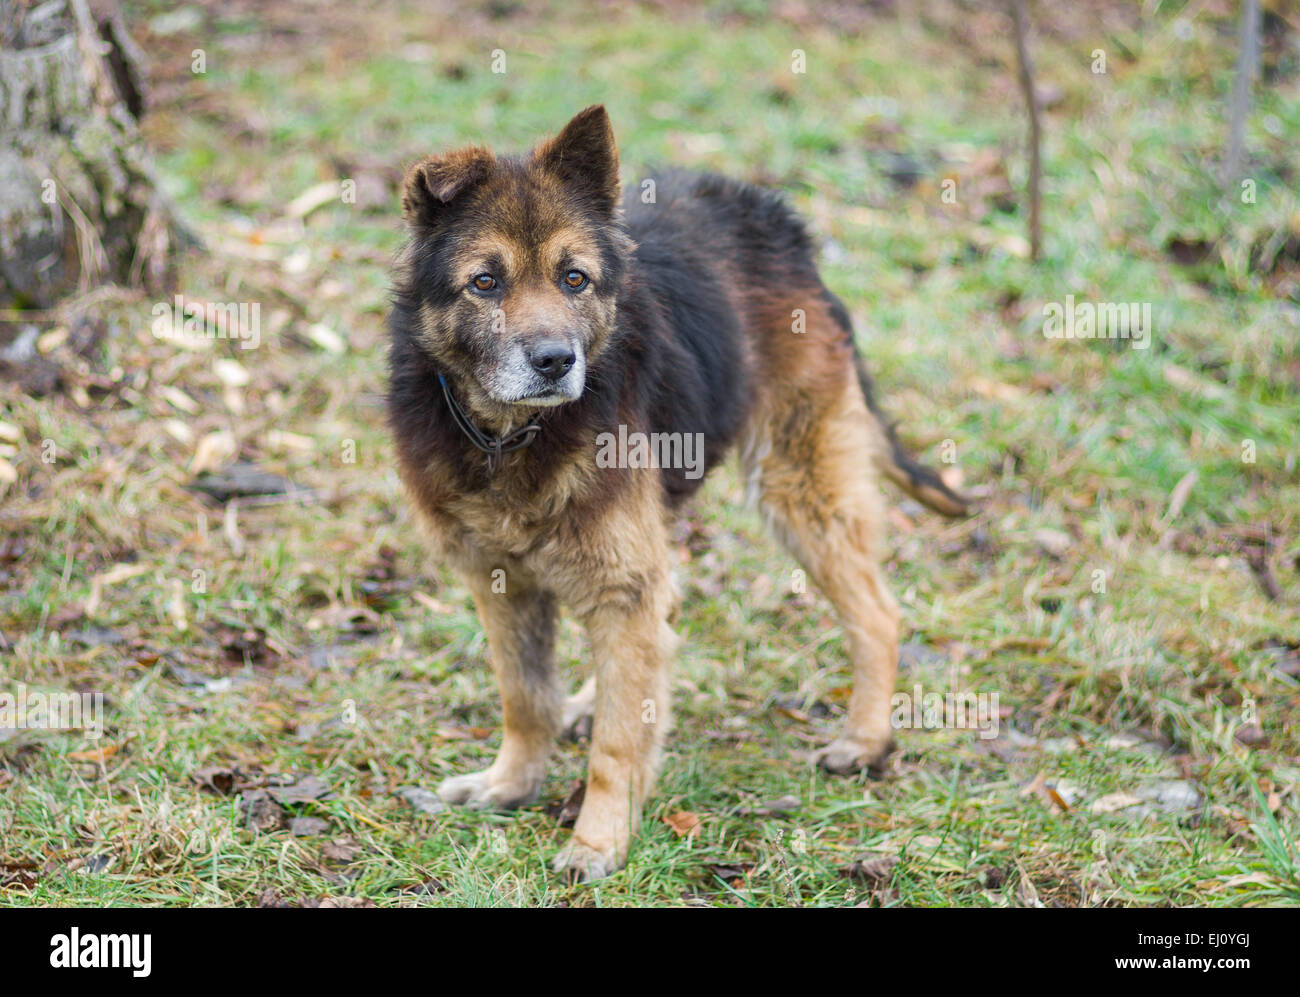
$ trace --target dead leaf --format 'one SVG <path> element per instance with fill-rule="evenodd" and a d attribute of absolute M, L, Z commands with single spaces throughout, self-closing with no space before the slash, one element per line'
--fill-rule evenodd
<path fill-rule="evenodd" d="M 64 757 L 72 761 L 102 763 L 117 753 L 122 745 L 104 745 L 93 749 L 70 753 Z"/>
<path fill-rule="evenodd" d="M 547 807 L 547 814 L 556 820 L 560 827 L 571 827 L 575 823 L 585 798 L 586 782 L 576 781 L 571 784 L 570 790 L 563 801 L 557 806 L 553 804 Z"/>
<path fill-rule="evenodd" d="M 274 831 L 283 827 L 285 822 L 285 811 L 269 794 L 266 790 L 258 789 L 243 793 L 239 806 L 250 828 L 260 831 Z"/>
<path fill-rule="evenodd" d="M 1048 798 L 1057 808 L 1063 812 L 1069 812 L 1071 808 L 1055 787 L 1048 785 L 1044 787 Z"/>
<path fill-rule="evenodd" d="M 1268 739 L 1266 734 L 1258 723 L 1241 726 L 1234 734 L 1234 739 L 1240 743 L 1248 746 L 1266 743 Z"/>
<path fill-rule="evenodd" d="M 308 775 L 287 786 L 269 788 L 267 792 L 279 803 L 288 805 L 311 802 L 320 799 L 324 800 L 332 798 L 327 785 L 314 775 Z"/>
<path fill-rule="evenodd" d="M 1116 812 L 1141 803 L 1142 799 L 1124 791 L 1104 795 L 1094 800 L 1090 807 L 1090 811 L 1095 814 Z"/>
<path fill-rule="evenodd" d="M 340 838 L 331 840 L 321 847 L 321 855 L 324 860 L 346 864 L 355 860 L 362 850 L 359 844 L 350 838 Z"/>
<path fill-rule="evenodd" d="M 857 858 L 850 864 L 840 869 L 840 875 L 846 878 L 860 879 L 876 885 L 884 885 L 892 876 L 893 869 L 901 862 L 897 855 L 865 855 Z"/>
<path fill-rule="evenodd" d="M 743 882 L 752 867 L 752 863 L 728 863 L 724 864 L 712 864 L 708 866 L 710 872 L 736 888 L 743 886 Z"/>
<path fill-rule="evenodd" d="M 304 903 L 303 907 L 328 908 L 375 908 L 375 904 L 367 898 L 342 896 L 344 897 L 329 897 L 318 900 L 309 900 Z"/>
<path fill-rule="evenodd" d="M 701 820 L 699 816 L 693 813 L 685 811 L 677 811 L 664 817 L 663 821 L 670 826 L 678 837 L 691 837 L 697 835 L 701 826 Z"/>
<path fill-rule="evenodd" d="M 198 784 L 201 789 L 205 789 L 222 796 L 230 795 L 234 790 L 236 779 L 236 773 L 229 769 L 221 767 L 206 767 L 193 771 L 189 777 Z"/>
<path fill-rule="evenodd" d="M 1053 786 L 1049 786 L 1043 773 L 1039 772 L 1030 783 L 1024 786 L 1020 792 L 1021 796 L 1037 795 L 1044 803 L 1063 812 L 1068 812 L 1070 807 L 1063 797 Z"/>
<path fill-rule="evenodd" d="M 39 878 L 38 874 L 39 864 L 33 861 L 20 861 L 18 862 L 0 862 L 0 889 L 6 889 L 14 886 L 28 891 L 35 887 Z"/>

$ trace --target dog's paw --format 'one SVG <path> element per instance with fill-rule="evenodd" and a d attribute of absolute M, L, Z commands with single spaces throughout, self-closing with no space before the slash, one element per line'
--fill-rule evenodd
<path fill-rule="evenodd" d="M 466 806 L 471 809 L 513 809 L 531 802 L 535 799 L 539 786 L 539 781 L 520 779 L 504 779 L 495 774 L 492 768 L 481 771 L 448 778 L 437 787 L 436 794 L 445 804 Z"/>
<path fill-rule="evenodd" d="M 587 883 L 607 877 L 618 870 L 621 866 L 612 852 L 602 851 L 580 842 L 575 837 L 559 851 L 553 862 L 553 870 L 572 882 Z"/>
<path fill-rule="evenodd" d="M 887 739 L 884 744 L 870 742 L 842 735 L 823 748 L 813 754 L 813 761 L 822 768 L 832 773 L 844 775 L 852 774 L 868 768 L 872 774 L 879 774 L 885 760 L 893 746 L 892 740 Z"/>

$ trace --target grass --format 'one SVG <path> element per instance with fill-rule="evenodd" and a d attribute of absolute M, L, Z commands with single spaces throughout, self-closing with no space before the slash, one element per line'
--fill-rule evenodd
<path fill-rule="evenodd" d="M 0 453 L 17 480 L 0 485 L 0 627 L 5 687 L 103 692 L 106 730 L 98 743 L 57 731 L 0 730 L 0 905 L 889 905 L 1298 905 L 1299 643 L 1296 449 L 1300 264 L 1269 246 L 1294 244 L 1300 113 L 1294 67 L 1258 90 L 1248 134 L 1255 203 L 1221 199 L 1213 171 L 1233 58 L 1224 23 L 1168 5 L 1139 23 L 1126 6 L 1043 17 L 1035 48 L 1041 82 L 1060 91 L 1045 119 L 1045 259 L 1024 259 L 1024 128 L 1003 21 L 985 8 L 838 23 L 769 18 L 743 3 L 637 12 L 541 11 L 446 8 L 445 21 L 399 4 L 305 19 L 290 9 L 228 15 L 217 5 L 179 35 L 148 31 L 162 4 L 133 4 L 162 100 L 145 125 L 162 180 L 207 246 L 184 261 L 175 289 L 193 299 L 259 303 L 263 346 L 153 338 L 149 294 L 112 291 L 79 305 L 103 337 L 86 357 L 46 339 L 66 389 L 37 399 L 0 384 Z M 955 727 L 903 731 L 883 779 L 827 778 L 806 760 L 836 729 L 848 692 L 840 630 L 826 601 L 797 587 L 796 567 L 762 531 L 731 466 L 711 479 L 677 531 L 685 596 L 671 733 L 659 787 L 627 870 L 590 888 L 556 882 L 546 862 L 568 835 L 560 811 L 584 772 L 585 745 L 561 745 L 539 803 L 514 814 L 418 812 L 394 792 L 489 763 L 500 713 L 468 593 L 423 551 L 394 474 L 382 407 L 387 266 L 401 239 L 394 183 L 401 163 L 470 140 L 521 149 L 595 100 L 611 107 L 628 183 L 671 161 L 783 186 L 823 243 L 826 281 L 848 302 L 890 411 L 915 449 L 982 498 L 976 517 L 949 523 L 902 501 L 890 511 L 890 569 L 907 627 L 898 690 L 997 694 L 998 737 Z M 1151 348 L 1044 338 L 1043 303 L 1076 299 L 1152 303 Z M 218 507 L 184 486 L 238 456 L 313 490 L 313 501 Z M 320 817 L 316 834 L 250 828 L 240 800 L 311 774 L 330 792 L 283 808 L 285 817 Z M 359 197 L 290 219 L 285 206 L 313 184 L 354 178 Z M 588 661 L 581 632 L 566 620 L 559 655 L 575 686 Z M 697 814 L 699 832 L 680 837 L 664 817 Z M 207 74 L 190 74 L 192 49 L 205 49 Z M 1107 73 L 1091 72 L 1094 48 L 1108 51 Z M 890 177 L 912 162 L 914 185 Z"/>

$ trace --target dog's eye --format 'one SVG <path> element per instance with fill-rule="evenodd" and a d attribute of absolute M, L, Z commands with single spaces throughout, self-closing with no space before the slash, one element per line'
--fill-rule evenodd
<path fill-rule="evenodd" d="M 588 283 L 588 278 L 586 274 L 577 270 L 569 270 L 564 277 L 564 282 L 565 286 L 574 291 L 582 289 Z"/>
<path fill-rule="evenodd" d="M 497 286 L 497 282 L 495 278 L 488 273 L 476 275 L 471 281 L 471 285 L 476 291 L 485 292 L 492 290 Z"/>

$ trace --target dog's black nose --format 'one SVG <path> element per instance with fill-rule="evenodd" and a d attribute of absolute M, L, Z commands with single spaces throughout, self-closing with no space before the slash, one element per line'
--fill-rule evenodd
<path fill-rule="evenodd" d="M 551 381 L 557 381 L 567 374 L 575 362 L 575 353 L 567 342 L 556 339 L 542 340 L 529 351 L 528 358 L 534 369 Z"/>

